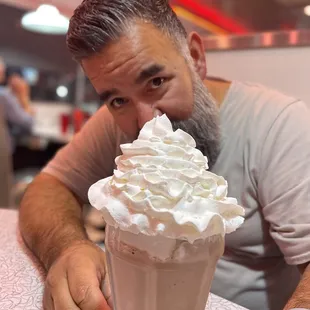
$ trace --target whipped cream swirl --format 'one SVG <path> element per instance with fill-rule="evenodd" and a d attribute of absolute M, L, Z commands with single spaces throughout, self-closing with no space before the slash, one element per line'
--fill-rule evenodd
<path fill-rule="evenodd" d="M 168 117 L 164 115 L 155 118 L 146 124 L 141 131 L 139 137 L 133 143 L 120 145 L 123 155 L 116 158 L 117 169 L 111 177 L 99 181 L 90 187 L 88 195 L 91 205 L 102 211 L 104 218 L 108 224 L 136 234 L 140 233 L 151 236 L 161 235 L 173 239 L 184 239 L 190 242 L 218 234 L 222 235 L 233 232 L 243 223 L 244 209 L 238 205 L 236 199 L 227 197 L 227 183 L 224 178 L 208 171 L 208 160 L 196 147 L 194 139 L 188 134 L 181 130 L 174 131 Z"/>

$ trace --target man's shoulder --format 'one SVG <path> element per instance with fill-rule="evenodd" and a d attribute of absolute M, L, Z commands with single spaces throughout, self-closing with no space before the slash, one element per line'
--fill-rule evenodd
<path fill-rule="evenodd" d="M 247 82 L 233 81 L 231 88 L 233 92 L 236 97 L 244 98 L 248 100 L 248 104 L 253 105 L 253 104 L 260 105 L 266 104 L 271 105 L 275 108 L 277 107 L 282 108 L 296 101 L 300 101 L 300 99 L 275 89 L 266 86 L 258 83 Z"/>
<path fill-rule="evenodd" d="M 227 96 L 228 104 L 232 104 L 234 108 L 239 110 L 242 115 L 258 120 L 264 120 L 265 124 L 269 121 L 272 122 L 288 107 L 302 101 L 298 98 L 294 97 L 272 88 L 256 83 L 233 81 L 231 87 L 229 95 Z"/>
<path fill-rule="evenodd" d="M 299 127 L 297 116 L 302 113 L 306 104 L 299 99 L 285 94 L 277 90 L 259 84 L 235 81 L 233 81 L 230 90 L 222 107 L 221 116 L 222 126 L 226 136 L 230 138 L 226 141 L 235 141 L 239 137 L 243 137 L 243 142 L 251 141 L 251 145 L 259 146 L 259 141 L 264 141 L 269 133 L 274 124 L 285 126 L 286 119 L 282 115 L 288 115 L 287 117 Z M 287 111 L 292 111 L 295 113 L 287 113 Z"/>

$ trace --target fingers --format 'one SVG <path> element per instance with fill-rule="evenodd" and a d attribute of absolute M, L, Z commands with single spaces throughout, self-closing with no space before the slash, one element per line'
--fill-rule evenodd
<path fill-rule="evenodd" d="M 106 301 L 99 287 L 94 286 L 85 284 L 81 286 L 77 283 L 73 284 L 74 288 L 73 291 L 77 291 L 80 290 L 80 296 L 73 297 L 70 292 L 67 280 L 64 278 L 58 282 L 56 286 L 46 285 L 43 298 L 43 310 L 80 310 L 110 310 Z"/>
<path fill-rule="evenodd" d="M 101 286 L 101 289 L 106 300 L 109 306 L 113 309 L 113 303 L 111 289 L 109 278 L 109 277 L 106 271 L 104 279 Z"/>
<path fill-rule="evenodd" d="M 104 241 L 105 237 L 104 226 L 105 228 L 105 222 L 102 217 L 101 213 L 97 210 L 93 208 L 92 208 L 88 213 L 85 219 L 85 226 L 87 234 L 89 238 L 89 239 L 95 243 L 100 243 Z"/>
<path fill-rule="evenodd" d="M 94 208 L 92 208 L 88 213 L 85 219 L 85 222 L 89 225 L 95 227 L 93 228 L 103 229 L 105 226 L 105 222 L 102 216 L 101 211 L 99 211 Z"/>
<path fill-rule="evenodd" d="M 69 289 L 71 295 L 77 306 L 82 310 L 110 310 L 110 307 L 108 305 L 100 288 L 101 277 L 93 265 L 89 265 L 88 268 L 79 269 L 75 269 L 76 272 L 68 273 L 68 277 Z"/>
<path fill-rule="evenodd" d="M 52 298 L 50 292 L 49 288 L 46 286 L 44 290 L 43 299 L 43 309 L 46 310 L 54 310 L 54 306 Z"/>
<path fill-rule="evenodd" d="M 77 304 L 81 310 L 110 310 L 110 308 L 107 303 L 101 291 L 98 286 L 89 286 L 83 290 L 81 290 L 81 295 Z"/>
<path fill-rule="evenodd" d="M 105 237 L 105 232 L 102 230 L 95 227 L 89 225 L 85 225 L 85 228 L 88 236 L 91 241 L 95 243 L 99 243 L 104 241 Z"/>
<path fill-rule="evenodd" d="M 111 310 L 100 288 L 100 284 L 103 283 L 105 272 L 105 260 L 104 253 L 96 246 L 90 243 L 69 248 L 65 254 L 61 257 L 56 262 L 50 269 L 46 280 L 46 284 L 43 301 L 44 310 Z M 108 293 L 107 300 L 112 295 Z"/>
<path fill-rule="evenodd" d="M 69 291 L 67 280 L 66 278 L 61 278 L 55 283 L 51 282 L 49 278 L 48 278 L 46 282 L 46 285 L 43 298 L 43 306 L 44 310 L 64 310 L 62 309 L 71 310 L 79 310 L 72 298 Z"/>
<path fill-rule="evenodd" d="M 63 309 L 70 310 L 79 310 L 78 306 L 76 305 L 71 296 L 69 290 L 68 284 L 66 279 L 64 278 L 55 288 L 52 293 L 54 305 L 54 309 L 57 310 L 65 310 Z"/>

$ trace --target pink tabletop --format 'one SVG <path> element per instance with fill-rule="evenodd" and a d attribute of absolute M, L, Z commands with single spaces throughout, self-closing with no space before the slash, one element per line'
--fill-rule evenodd
<path fill-rule="evenodd" d="M 13 309 L 16 310 L 42 310 L 42 304 L 43 284 L 44 278 L 44 271 L 26 249 L 21 240 L 17 227 L 18 213 L 15 211 L 0 209 L 0 309 L 7 310 Z M 244 308 L 212 294 L 210 296 L 206 310 L 246 310 Z"/>

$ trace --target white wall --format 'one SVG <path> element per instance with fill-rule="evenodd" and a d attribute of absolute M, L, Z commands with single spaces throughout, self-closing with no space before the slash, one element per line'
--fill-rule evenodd
<path fill-rule="evenodd" d="M 208 74 L 212 76 L 218 76 L 229 79 L 235 79 L 243 81 L 251 81 L 260 83 L 279 90 L 283 92 L 294 96 L 310 103 L 310 47 L 296 47 L 292 48 L 268 49 L 213 52 L 207 52 Z"/>

